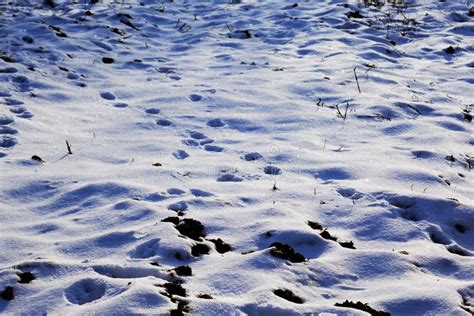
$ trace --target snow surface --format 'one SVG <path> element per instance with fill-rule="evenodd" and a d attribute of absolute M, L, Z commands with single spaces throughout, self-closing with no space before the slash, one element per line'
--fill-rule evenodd
<path fill-rule="evenodd" d="M 337 306 L 346 300 L 393 314 L 468 315 L 474 312 L 474 206 L 472 105 L 474 101 L 474 13 L 471 0 L 401 2 L 377 7 L 374 1 L 323 0 L 319 1 L 235 0 L 186 1 L 131 0 L 90 4 L 56 1 L 54 9 L 39 1 L 0 1 L 0 314 L 129 314 L 134 313 L 219 315 L 367 314 L 359 309 Z M 177 275 L 177 266 L 190 266 L 193 275 Z M 292 292 L 299 304 L 274 294 Z M 24 281 L 30 271 L 34 279 Z M 66 139 L 73 153 L 68 155 Z"/>

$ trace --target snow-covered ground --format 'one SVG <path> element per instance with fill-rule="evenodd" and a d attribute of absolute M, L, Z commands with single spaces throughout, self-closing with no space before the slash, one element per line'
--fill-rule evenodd
<path fill-rule="evenodd" d="M 0 314 L 149 314 L 256 315 L 329 314 L 468 315 L 474 313 L 474 138 L 472 116 L 474 97 L 474 10 L 470 0 L 392 2 L 377 6 L 377 1 L 307 0 L 118 1 L 84 5 L 84 1 L 55 1 L 55 8 L 38 1 L 0 1 Z"/>

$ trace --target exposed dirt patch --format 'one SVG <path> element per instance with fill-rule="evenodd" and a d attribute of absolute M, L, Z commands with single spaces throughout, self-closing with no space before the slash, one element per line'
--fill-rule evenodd
<path fill-rule="evenodd" d="M 361 301 L 355 302 L 346 300 L 342 303 L 336 303 L 335 306 L 340 307 L 344 307 L 356 309 L 369 313 L 370 315 L 377 316 L 388 316 L 391 314 L 390 313 L 383 311 L 379 311 L 372 308 L 367 304 L 365 303 L 359 302 Z"/>
<path fill-rule="evenodd" d="M 290 245 L 278 242 L 275 242 L 271 244 L 272 250 L 271 248 L 270 253 L 272 256 L 287 260 L 294 263 L 298 263 L 306 261 L 306 258 L 301 253 L 295 252 L 295 251 Z"/>
<path fill-rule="evenodd" d="M 296 295 L 290 290 L 286 289 L 278 289 L 273 291 L 274 294 L 284 299 L 297 304 L 302 304 L 304 303 L 303 299 Z"/>

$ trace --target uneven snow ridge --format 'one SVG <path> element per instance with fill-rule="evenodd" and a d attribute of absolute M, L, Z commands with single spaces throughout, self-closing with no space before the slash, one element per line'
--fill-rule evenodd
<path fill-rule="evenodd" d="M 474 12 L 471 1 L 314 1 L 253 0 L 165 1 L 24 1 L 0 2 L 0 314 L 112 314 L 295 315 L 310 313 L 393 315 L 468 315 L 474 313 L 474 138 L 472 118 L 474 99 Z"/>

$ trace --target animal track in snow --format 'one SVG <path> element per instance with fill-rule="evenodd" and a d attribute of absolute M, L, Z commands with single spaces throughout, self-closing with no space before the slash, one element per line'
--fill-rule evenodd
<path fill-rule="evenodd" d="M 128 107 L 128 104 L 127 103 L 119 102 L 120 103 L 115 103 L 113 106 L 117 108 L 124 108 Z"/>
<path fill-rule="evenodd" d="M 240 182 L 244 180 L 242 178 L 235 175 L 226 173 L 218 177 L 217 180 L 219 182 Z"/>
<path fill-rule="evenodd" d="M 112 278 L 120 278 L 125 279 L 142 278 L 150 277 L 166 278 L 167 274 L 155 268 L 127 266 L 111 265 L 97 265 L 93 266 L 93 270 L 97 273 Z"/>
<path fill-rule="evenodd" d="M 103 280 L 97 279 L 88 278 L 78 281 L 66 289 L 64 293 L 67 300 L 73 304 L 80 305 L 86 304 L 100 299 L 105 295 L 107 286 Z"/>
<path fill-rule="evenodd" d="M 221 147 L 220 146 L 212 145 L 205 145 L 204 148 L 206 151 L 215 152 L 221 152 L 225 149 Z"/>
<path fill-rule="evenodd" d="M 260 153 L 256 152 L 252 152 L 244 155 L 243 158 L 246 161 L 254 161 L 258 160 L 263 159 L 263 157 Z"/>
<path fill-rule="evenodd" d="M 188 206 L 186 202 L 182 201 L 168 205 L 168 209 L 177 212 L 183 212 L 187 210 L 188 208 Z"/>
<path fill-rule="evenodd" d="M 167 127 L 174 126 L 174 123 L 171 121 L 167 119 L 158 119 L 156 122 L 156 124 L 160 126 Z"/>
<path fill-rule="evenodd" d="M 200 101 L 204 98 L 200 95 L 196 94 L 191 94 L 189 98 L 191 101 L 196 102 Z"/>
<path fill-rule="evenodd" d="M 174 154 L 172 154 L 176 159 L 181 160 L 185 159 L 189 157 L 189 155 L 186 151 L 182 150 L 178 150 L 172 153 Z"/>
<path fill-rule="evenodd" d="M 9 148 L 13 147 L 17 144 L 17 140 L 16 139 L 9 136 L 0 136 L 0 147 L 3 148 Z"/>
<path fill-rule="evenodd" d="M 101 92 L 100 95 L 103 99 L 108 100 L 115 100 L 116 98 L 116 97 L 113 93 L 109 92 Z"/>
<path fill-rule="evenodd" d="M 0 116 L 0 125 L 8 125 L 14 122 L 14 119 L 9 117 L 4 116 Z"/>
<path fill-rule="evenodd" d="M 145 109 L 145 113 L 147 114 L 154 115 L 159 114 L 161 112 L 160 109 L 156 108 L 147 108 L 149 109 Z"/>
<path fill-rule="evenodd" d="M 143 243 L 136 247 L 134 251 L 131 252 L 130 256 L 131 258 L 135 258 L 144 259 L 153 257 L 159 254 L 159 245 L 160 239 L 155 238 L 147 241 Z"/>
<path fill-rule="evenodd" d="M 191 192 L 194 196 L 199 197 L 209 197 L 215 195 L 211 193 L 203 190 L 197 189 L 190 189 Z"/>
<path fill-rule="evenodd" d="M 268 166 L 264 167 L 264 173 L 270 175 L 280 175 L 282 173 L 281 169 L 275 166 Z"/>
<path fill-rule="evenodd" d="M 221 119 L 217 118 L 216 119 L 212 119 L 207 122 L 207 125 L 210 127 L 216 128 L 225 126 L 225 124 Z"/>
<path fill-rule="evenodd" d="M 6 135 L 13 135 L 18 133 L 19 132 L 15 129 L 11 127 L 7 126 L 0 126 L 0 136 L 1 134 Z"/>

